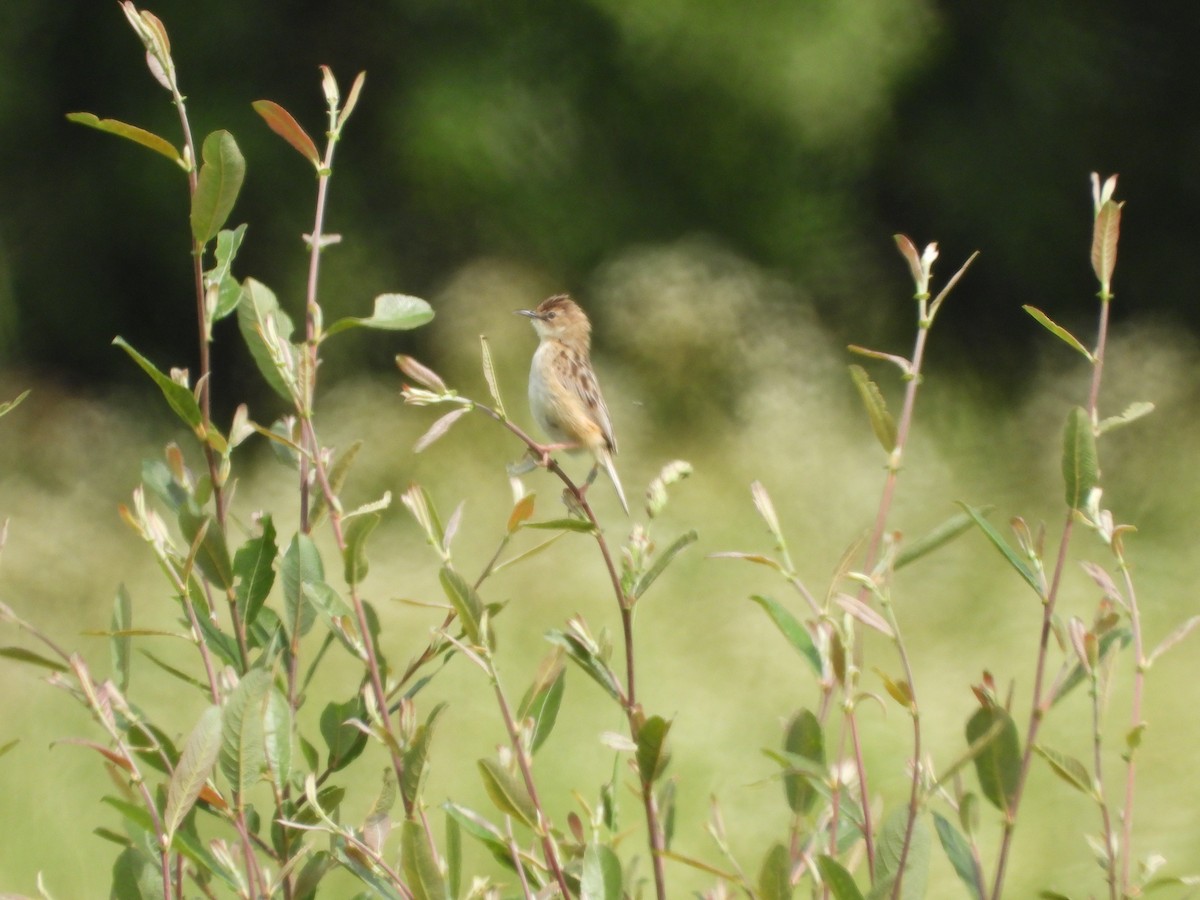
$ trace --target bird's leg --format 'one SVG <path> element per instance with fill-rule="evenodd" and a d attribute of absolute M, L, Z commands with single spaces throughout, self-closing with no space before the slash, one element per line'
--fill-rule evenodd
<path fill-rule="evenodd" d="M 537 458 L 537 465 L 544 467 L 548 467 L 550 463 L 551 453 L 561 450 L 568 450 L 577 449 L 582 445 L 578 442 L 564 442 L 545 444 L 538 444 L 535 442 L 530 449 L 530 453 Z"/>

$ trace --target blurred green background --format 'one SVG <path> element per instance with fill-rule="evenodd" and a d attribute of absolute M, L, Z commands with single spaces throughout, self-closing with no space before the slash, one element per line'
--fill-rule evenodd
<path fill-rule="evenodd" d="M 323 375 L 324 442 L 366 441 L 348 492 L 352 503 L 422 482 L 445 513 L 467 498 L 458 564 L 473 572 L 489 557 L 512 502 L 503 467 L 520 450 L 495 427 L 469 418 L 421 457 L 409 450 L 433 416 L 400 405 L 394 353 L 414 352 L 467 393 L 483 394 L 477 336 L 490 336 L 508 403 L 520 422 L 532 332 L 510 312 L 564 288 L 577 294 L 595 321 L 598 367 L 621 440 L 620 469 L 632 497 L 673 457 L 696 465 L 655 531 L 662 543 L 695 526 L 702 536 L 638 611 L 646 707 L 674 718 L 682 852 L 719 861 L 702 828 L 710 793 L 719 797 L 748 870 L 787 823 L 782 796 L 758 747 L 778 744 L 781 721 L 816 698 L 809 674 L 746 597 L 757 591 L 801 607 L 766 571 L 704 557 L 713 551 L 769 549 L 746 488 L 756 478 L 772 491 L 808 586 L 822 594 L 838 556 L 872 520 L 885 462 L 844 373 L 849 341 L 905 354 L 914 328 L 911 287 L 890 235 L 941 241 L 943 279 L 975 248 L 983 253 L 938 320 L 893 527 L 913 538 L 951 513 L 958 498 L 1059 527 L 1058 435 L 1067 409 L 1085 398 L 1087 372 L 1019 309 L 1032 302 L 1090 341 L 1095 315 L 1087 173 L 1119 172 L 1126 209 L 1104 412 L 1151 399 L 1155 416 L 1102 442 L 1107 505 L 1141 530 L 1131 542 L 1151 646 L 1194 611 L 1197 404 L 1197 89 L 1193 61 L 1198 14 L 1189 4 L 833 2 L 808 3 L 556 2 L 168 3 L 150 6 L 167 24 L 195 130 L 231 129 L 247 157 L 247 184 L 232 221 L 251 223 L 238 271 L 272 285 L 287 308 L 299 308 L 314 183 L 307 165 L 251 112 L 252 99 L 276 99 L 317 135 L 323 127 L 317 65 L 330 63 L 344 84 L 365 68 L 367 87 L 338 153 L 328 226 L 344 238 L 324 259 L 322 299 L 330 317 L 365 314 L 375 293 L 398 290 L 429 298 L 439 318 L 411 336 L 349 334 L 332 343 Z M 119 333 L 162 366 L 196 366 L 184 179 L 166 160 L 63 119 L 81 109 L 176 136 L 175 115 L 115 3 L 10 1 L 0 17 L 0 399 L 32 386 L 33 396 L 0 423 L 0 514 L 11 521 L 0 569 L 0 598 L 105 669 L 106 644 L 79 632 L 106 627 L 116 584 L 130 586 L 138 624 L 171 626 L 172 608 L 150 560 L 113 512 L 137 482 L 142 460 L 181 436 L 150 385 L 109 342 Z M 113 848 L 90 831 L 116 819 L 97 800 L 111 790 L 90 751 L 49 742 L 90 731 L 84 717 L 29 670 L 1 662 L 0 742 L 23 739 L 0 763 L 8 826 L 0 844 L 0 888 L 30 892 L 42 869 L 55 896 L 104 896 Z M 900 617 L 911 644 L 935 766 L 953 761 L 982 670 L 1014 684 L 1022 724 L 1041 609 L 975 533 L 899 578 Z M 1195 652 L 1185 644 L 1151 672 L 1137 817 L 1138 855 L 1160 850 L 1177 873 L 1197 866 Z M 509 690 L 519 695 L 547 648 L 540 635 L 575 613 L 617 627 L 599 564 L 584 541 L 567 541 L 494 581 L 488 599 L 512 601 L 498 627 Z M 1008 892 L 1103 889 L 1081 833 L 1097 831 L 1095 810 L 1037 766 Z M 374 538 L 369 595 L 383 613 L 397 664 L 419 650 L 438 617 L 395 600 L 438 598 L 434 559 L 397 506 Z M 469 763 L 504 739 L 481 677 L 458 662 L 431 684 L 428 702 L 449 698 L 429 793 L 487 808 Z M 620 721 L 573 672 L 564 719 L 543 753 L 552 816 L 564 819 L 572 787 L 591 792 L 612 770 L 596 735 Z M 264 423 L 280 413 L 229 322 L 216 333 L 214 395 L 221 423 L 241 401 Z M 890 804 L 902 797 L 908 730 L 903 715 L 863 707 L 876 788 Z M 257 446 L 244 449 L 235 514 L 272 509 L 284 534 L 293 480 Z M 1047 727 L 1050 745 L 1086 757 L 1086 699 L 1081 691 Z M 148 665 L 133 680 L 146 707 L 176 706 L 181 732 L 199 715 Z M 1090 619 L 1097 591 L 1072 567 L 1061 610 Z M 558 508 L 552 483 L 540 472 L 526 477 L 547 517 Z M 1111 700 L 1113 740 L 1127 727 L 1127 676 Z M 962 896 L 951 870 L 939 859 L 929 895 Z M 319 701 L 347 697 L 350 673 L 321 684 Z M 626 527 L 602 483 L 600 504 L 615 537 Z M 1102 546 L 1081 534 L 1075 555 L 1107 563 Z M 675 866 L 669 874 L 680 895 L 705 881 Z M 893 403 L 900 397 L 891 370 L 874 371 Z M 873 660 L 894 675 L 895 658 L 879 645 Z"/>

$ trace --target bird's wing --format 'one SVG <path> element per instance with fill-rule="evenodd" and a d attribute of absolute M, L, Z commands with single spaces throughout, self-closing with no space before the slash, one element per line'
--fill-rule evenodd
<path fill-rule="evenodd" d="M 572 373 L 574 377 L 570 379 L 570 383 L 593 421 L 601 430 L 607 449 L 614 455 L 617 451 L 617 444 L 608 409 L 591 366 L 587 359 L 582 359 L 576 356 L 572 360 Z"/>

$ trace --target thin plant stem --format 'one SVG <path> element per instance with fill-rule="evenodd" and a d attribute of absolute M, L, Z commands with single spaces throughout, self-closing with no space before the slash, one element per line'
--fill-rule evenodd
<path fill-rule="evenodd" d="M 637 703 L 637 696 L 633 625 L 633 604 L 621 585 L 621 578 L 607 541 L 596 517 L 586 497 L 586 491 L 575 484 L 552 456 L 546 463 L 546 467 L 562 482 L 592 526 L 594 536 L 606 567 L 620 611 L 626 663 L 626 685 L 622 703 L 629 725 L 631 738 L 636 742 L 638 736 L 640 709 Z M 667 900 L 663 855 L 665 848 L 665 839 L 650 780 L 641 777 L 641 795 L 647 823 L 657 900 Z M 470 406 L 481 411 L 502 425 L 524 442 L 535 455 L 541 456 L 541 446 L 518 426 L 489 406 L 473 402 Z"/>
<path fill-rule="evenodd" d="M 570 892 L 548 821 L 537 791 L 532 771 L 532 762 L 522 740 L 489 652 L 484 658 L 487 663 L 489 677 L 496 695 L 498 705 L 527 791 L 538 816 L 537 829 L 546 862 L 558 884 L 564 898 L 570 898 Z M 514 860 L 520 870 L 519 858 Z"/>
<path fill-rule="evenodd" d="M 1118 543 L 1116 547 L 1119 566 L 1124 579 L 1134 645 L 1135 665 L 1131 706 L 1131 730 L 1142 728 L 1142 709 L 1146 664 L 1139 608 L 1131 574 Z M 1123 894 L 1129 892 L 1129 871 L 1133 854 L 1132 849 L 1136 768 L 1136 749 L 1130 746 L 1125 754 L 1126 773 L 1124 803 L 1121 817 L 1122 823 L 1120 888 Z"/>
<path fill-rule="evenodd" d="M 1043 695 L 1045 691 L 1045 677 L 1050 639 L 1053 629 L 1053 617 L 1062 576 L 1066 565 L 1067 553 L 1073 532 L 1074 516 L 1072 511 L 1067 514 L 1050 583 L 1043 605 L 1043 615 L 1035 673 L 1033 695 L 1025 747 L 1022 755 L 1011 806 L 1005 815 L 995 877 L 991 894 L 992 900 L 1000 900 L 1016 821 L 1016 811 L 1020 804 L 1031 763 L 1037 736 L 1046 711 Z"/>

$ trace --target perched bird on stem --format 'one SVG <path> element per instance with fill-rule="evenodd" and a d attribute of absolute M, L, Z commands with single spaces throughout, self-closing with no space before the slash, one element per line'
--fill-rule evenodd
<path fill-rule="evenodd" d="M 617 446 L 608 410 L 590 361 L 590 323 L 582 309 L 566 294 L 550 296 L 534 310 L 516 310 L 517 314 L 529 317 L 541 341 L 532 358 L 529 382 L 529 401 L 533 418 L 554 443 L 539 446 L 542 465 L 547 465 L 552 450 L 588 450 L 596 460 L 584 489 L 592 484 L 600 466 L 605 469 L 627 514 L 629 509 L 613 459 Z"/>

